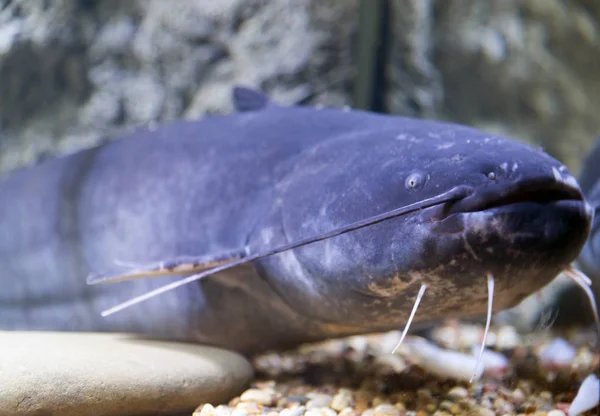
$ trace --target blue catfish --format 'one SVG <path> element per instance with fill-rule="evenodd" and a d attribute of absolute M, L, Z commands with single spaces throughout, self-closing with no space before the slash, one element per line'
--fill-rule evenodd
<path fill-rule="evenodd" d="M 0 329 L 134 332 L 154 337 L 205 343 L 251 354 L 334 337 L 397 329 L 411 318 L 422 324 L 449 317 L 474 317 L 511 307 L 549 283 L 578 256 L 590 232 L 593 214 L 574 178 L 563 164 L 535 147 L 461 125 L 352 110 L 280 105 L 257 91 L 235 87 L 233 94 L 237 112 L 191 121 L 180 121 L 145 129 L 98 146 L 15 171 L 0 179 Z M 133 297 L 138 300 L 116 310 L 110 308 Z M 136 297 L 149 291 L 157 296 Z M 189 275 L 185 285 L 176 282 Z"/>

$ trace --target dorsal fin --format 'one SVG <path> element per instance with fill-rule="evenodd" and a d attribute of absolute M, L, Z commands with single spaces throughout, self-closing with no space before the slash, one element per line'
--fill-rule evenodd
<path fill-rule="evenodd" d="M 266 107 L 271 104 L 270 98 L 265 94 L 257 90 L 240 86 L 234 86 L 232 93 L 232 98 L 235 109 L 240 112 L 258 111 Z"/>

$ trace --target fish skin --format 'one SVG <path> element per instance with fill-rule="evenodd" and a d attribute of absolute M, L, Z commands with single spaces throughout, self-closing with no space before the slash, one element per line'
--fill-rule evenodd
<path fill-rule="evenodd" d="M 596 211 L 593 221 L 589 237 L 576 262 L 577 266 L 592 280 L 592 284 L 591 288 L 594 293 L 597 304 L 600 304 L 600 217 Z M 592 207 L 596 210 L 600 209 L 600 136 L 598 136 L 594 144 L 586 156 L 578 180 L 585 197 Z M 586 314 L 588 319 L 591 318 L 591 314 Z M 571 299 L 577 295 L 570 295 Z M 578 297 L 583 297 L 580 293 Z"/>
<path fill-rule="evenodd" d="M 214 345 L 250 354 L 333 337 L 401 328 L 408 316 L 421 283 L 428 286 L 414 321 L 422 324 L 450 317 L 473 317 L 485 313 L 487 302 L 486 273 L 492 273 L 497 283 L 493 310 L 507 309 L 547 284 L 578 255 L 589 233 L 592 216 L 575 180 L 562 163 L 532 146 L 461 125 L 349 110 L 280 105 L 236 89 L 238 113 L 192 121 L 180 121 L 139 131 L 96 147 L 15 171 L 0 180 L 0 330 L 130 331 L 157 338 L 178 339 Z M 141 265 L 187 256 L 221 259 L 257 253 L 445 192 L 457 185 L 471 186 L 474 194 L 454 204 L 429 208 L 323 241 L 275 255 L 210 276 L 104 318 L 100 311 L 178 278 L 172 277 L 139 279 L 121 283 L 87 286 L 87 274 L 124 270 L 123 262 Z M 571 199 L 541 203 L 535 201 L 556 194 Z M 495 206 L 501 198 L 516 200 L 516 204 Z"/>

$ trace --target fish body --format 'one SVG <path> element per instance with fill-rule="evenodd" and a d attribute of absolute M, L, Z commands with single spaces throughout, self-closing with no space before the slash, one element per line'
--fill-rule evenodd
<path fill-rule="evenodd" d="M 594 292 L 597 303 L 600 303 L 600 220 L 600 216 L 595 214 L 590 234 L 588 239 L 577 260 L 578 266 L 589 276 L 593 283 L 591 287 Z M 595 209 L 596 213 L 600 210 L 600 135 L 584 160 L 583 166 L 578 179 L 581 189 L 590 205 Z"/>
<path fill-rule="evenodd" d="M 214 345 L 250 354 L 333 337 L 397 329 L 405 323 L 421 286 L 427 287 L 414 321 L 424 323 L 447 317 L 470 317 L 485 314 L 487 302 L 486 274 L 495 276 L 494 311 L 512 307 L 550 281 L 579 254 L 588 236 L 593 214 L 574 178 L 563 164 L 534 147 L 461 125 L 350 110 L 278 105 L 256 91 L 235 89 L 236 112 L 195 121 L 180 121 L 136 132 L 108 143 L 4 175 L 0 183 L 0 329 L 135 332 L 158 338 L 178 339 Z M 468 195 L 456 201 L 438 204 L 340 235 L 260 259 L 206 277 L 104 318 L 100 311 L 179 277 L 154 277 L 104 285 L 87 285 L 86 278 L 90 273 L 119 271 L 189 257 L 209 266 L 253 255 L 441 194 L 459 185 L 469 189 Z"/>

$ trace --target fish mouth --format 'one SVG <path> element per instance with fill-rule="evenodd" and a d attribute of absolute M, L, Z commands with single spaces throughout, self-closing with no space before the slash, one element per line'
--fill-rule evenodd
<path fill-rule="evenodd" d="M 523 203 L 533 203 L 541 205 L 552 204 L 564 201 L 571 201 L 576 204 L 585 204 L 584 196 L 579 188 L 573 185 L 553 180 L 531 180 L 526 182 L 522 182 L 505 187 L 491 187 L 481 191 L 477 191 L 467 197 L 453 203 L 447 203 L 443 210 L 442 217 L 448 216 L 452 214 L 484 211 L 496 208 L 500 208 Z"/>

